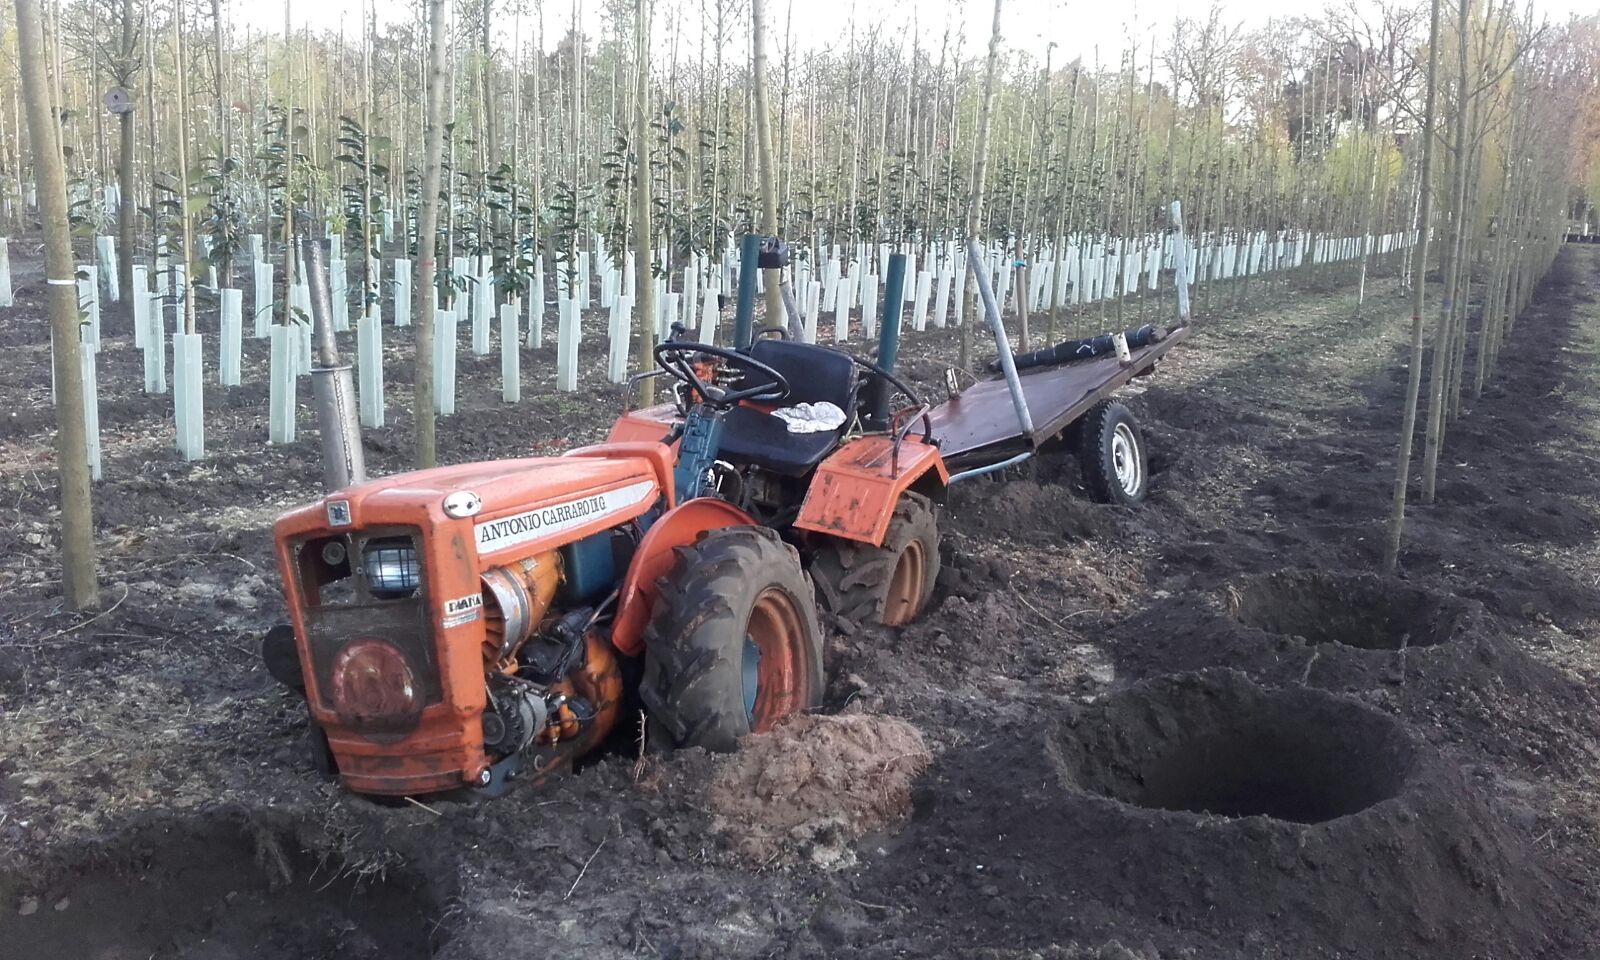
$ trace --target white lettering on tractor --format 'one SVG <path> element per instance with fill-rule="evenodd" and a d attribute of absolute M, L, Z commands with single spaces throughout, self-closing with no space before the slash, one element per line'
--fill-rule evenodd
<path fill-rule="evenodd" d="M 463 625 L 477 620 L 480 616 L 484 601 L 481 593 L 446 600 L 442 626 L 447 629 Z"/>
<path fill-rule="evenodd" d="M 450 615 L 467 612 L 481 607 L 483 603 L 482 594 L 474 594 L 446 601 L 445 614 Z"/>
<path fill-rule="evenodd" d="M 563 503 L 550 505 L 507 517 L 481 522 L 475 525 L 476 546 L 480 555 L 520 545 L 534 540 L 559 534 L 610 514 L 621 512 L 653 496 L 657 486 L 653 480 L 644 480 L 621 488 Z"/>

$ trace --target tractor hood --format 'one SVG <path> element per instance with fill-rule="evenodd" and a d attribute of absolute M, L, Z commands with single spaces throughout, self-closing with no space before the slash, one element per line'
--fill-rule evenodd
<path fill-rule="evenodd" d="M 564 542 L 574 535 L 622 523 L 647 511 L 662 494 L 658 468 L 648 457 L 592 455 L 532 458 L 464 464 L 403 473 L 352 485 L 279 519 L 279 529 L 317 526 L 332 530 L 396 523 L 425 527 L 468 521 L 473 524 L 473 539 L 479 556 L 520 548 L 519 553 L 539 544 Z"/>

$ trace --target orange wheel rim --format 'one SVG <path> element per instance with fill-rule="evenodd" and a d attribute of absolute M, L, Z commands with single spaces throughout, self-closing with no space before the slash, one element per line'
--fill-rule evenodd
<path fill-rule="evenodd" d="M 795 600 L 782 588 L 770 587 L 758 596 L 752 608 L 746 630 L 747 637 L 759 650 L 756 697 L 749 721 L 752 732 L 768 731 L 779 719 L 806 708 L 809 700 L 808 668 L 803 617 Z"/>
<path fill-rule="evenodd" d="M 926 558 L 921 541 L 913 539 L 906 547 L 898 559 L 888 587 L 881 620 L 886 625 L 896 626 L 908 623 L 919 614 L 925 584 Z"/>

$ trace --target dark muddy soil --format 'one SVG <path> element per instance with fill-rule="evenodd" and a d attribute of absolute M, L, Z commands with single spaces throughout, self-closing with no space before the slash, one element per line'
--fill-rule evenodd
<path fill-rule="evenodd" d="M 7 879 L 6 900 L 15 902 L 15 917 L 7 919 L 7 948 L 19 957 L 92 957 L 101 960 L 142 960 L 154 956 L 183 956 L 238 960 L 290 957 L 365 960 L 425 960 L 445 938 L 439 925 L 428 918 L 441 916 L 442 906 L 425 882 L 405 866 L 350 871 L 345 864 L 307 854 L 292 825 L 274 825 L 259 814 L 218 811 L 195 817 L 142 819 L 114 836 L 61 849 L 61 860 L 49 873 Z"/>
<path fill-rule="evenodd" d="M 317 777 L 306 754 L 304 710 L 257 666 L 256 638 L 281 615 L 268 526 L 320 483 L 309 408 L 295 444 L 266 445 L 265 343 L 246 340 L 245 387 L 206 386 L 208 459 L 184 464 L 172 450 L 169 397 L 146 396 L 126 324 L 108 307 L 99 371 L 106 478 L 94 488 L 106 611 L 90 619 L 61 612 L 56 568 L 48 357 L 36 254 L 12 242 L 19 306 L 0 315 L 8 373 L 0 379 L 0 648 L 0 942 L 26 956 L 761 957 L 1208 958 L 1578 958 L 1600 943 L 1600 779 L 1600 661 L 1600 497 L 1600 250 L 1569 246 L 1516 329 L 1498 369 L 1449 427 L 1435 502 L 1411 508 L 1399 581 L 1377 579 L 1404 383 L 1405 304 L 1390 281 L 1372 284 L 1360 314 L 1348 287 L 1201 300 L 1204 329 L 1125 395 L 1150 447 L 1151 499 L 1133 510 L 1087 503 L 1066 450 L 953 491 L 943 515 L 945 565 L 931 610 L 902 630 L 838 626 L 828 640 L 829 705 L 896 717 L 919 730 L 933 762 L 911 785 L 909 821 L 884 816 L 842 856 L 776 855 L 765 862 L 707 792 L 721 768 L 704 754 L 638 759 L 629 743 L 559 781 L 488 803 L 371 804 Z M 500 403 L 498 358 L 462 350 L 458 413 L 440 423 L 444 461 L 555 451 L 598 438 L 621 403 L 615 386 L 553 394 L 553 348 L 523 351 L 524 402 Z M 367 433 L 373 472 L 402 470 L 410 457 L 409 331 L 387 328 L 388 426 Z M 902 345 L 902 366 L 934 395 L 955 332 L 926 331 Z M 584 384 L 600 384 L 605 345 L 598 331 L 583 347 Z"/>

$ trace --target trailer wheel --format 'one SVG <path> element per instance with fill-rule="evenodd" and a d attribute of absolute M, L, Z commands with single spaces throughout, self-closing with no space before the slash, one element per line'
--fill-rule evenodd
<path fill-rule="evenodd" d="M 810 583 L 795 550 L 768 528 L 733 527 L 709 531 L 694 544 L 677 548 L 674 571 L 665 578 L 644 637 L 644 668 L 639 690 L 648 717 L 651 745 L 664 749 L 697 746 L 716 751 L 733 751 L 740 736 L 769 729 L 784 716 L 819 706 L 823 692 L 822 637 Z"/>
<path fill-rule="evenodd" d="M 1141 434 L 1131 412 L 1122 404 L 1108 400 L 1095 405 L 1082 419 L 1077 434 L 1079 460 L 1086 487 L 1093 500 L 1106 503 L 1132 504 L 1142 501 L 1148 492 L 1148 467 Z"/>
<path fill-rule="evenodd" d="M 820 608 L 850 621 L 900 626 L 912 621 L 922 612 L 931 596 L 940 570 L 939 533 L 933 504 L 925 497 L 908 491 L 898 501 L 882 546 L 874 547 L 860 542 L 828 537 L 816 548 L 811 568 Z"/>

